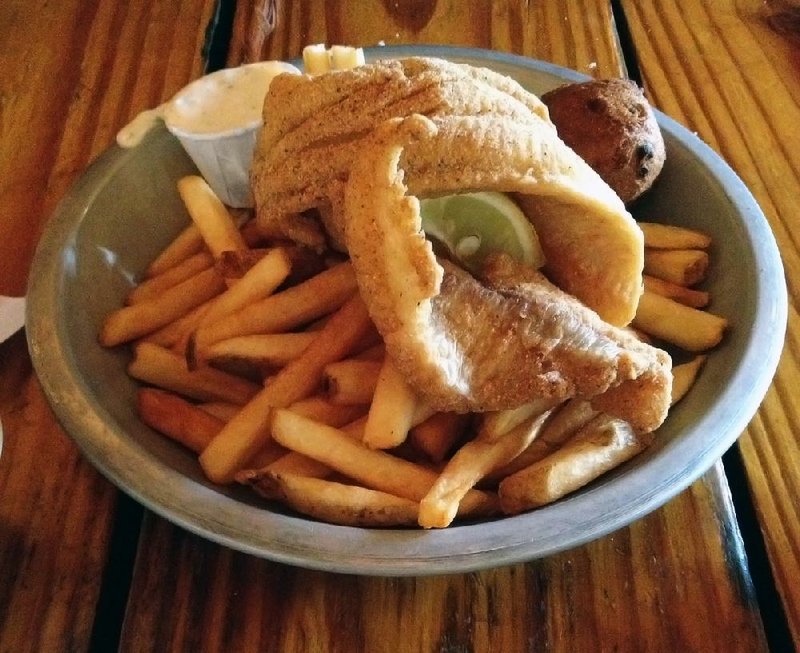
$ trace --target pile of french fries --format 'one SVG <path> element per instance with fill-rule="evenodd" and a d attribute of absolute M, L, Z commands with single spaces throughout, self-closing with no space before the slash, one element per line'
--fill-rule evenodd
<path fill-rule="evenodd" d="M 293 244 L 265 239 L 251 221 L 233 216 L 201 177 L 191 176 L 180 180 L 177 188 L 193 221 L 147 268 L 142 282 L 129 293 L 125 306 L 107 316 L 98 339 L 108 348 L 130 342 L 134 350 L 128 373 L 146 385 L 138 390 L 137 408 L 144 423 L 198 454 L 205 475 L 216 484 L 242 483 L 306 516 L 338 524 L 377 527 L 400 526 L 445 527 L 457 518 L 478 518 L 517 513 L 548 504 L 583 486 L 635 455 L 648 444 L 648 438 L 635 434 L 626 423 L 594 410 L 586 400 L 574 399 L 560 405 L 541 399 L 513 409 L 477 415 L 436 412 L 425 404 L 394 367 L 360 297 L 350 262 L 334 255 L 321 256 Z M 691 287 L 702 281 L 708 266 L 709 237 L 689 229 L 642 223 L 646 245 L 645 292 L 633 326 L 641 337 L 672 344 L 694 356 L 674 369 L 673 404 L 688 391 L 703 364 L 704 352 L 721 341 L 726 321 L 706 311 L 708 293 Z"/>

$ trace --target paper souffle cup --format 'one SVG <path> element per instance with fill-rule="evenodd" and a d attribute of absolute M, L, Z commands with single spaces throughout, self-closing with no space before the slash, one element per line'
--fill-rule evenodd
<path fill-rule="evenodd" d="M 258 132 L 262 125 L 261 120 L 250 125 L 216 133 L 192 133 L 179 129 L 166 121 L 167 128 L 180 142 L 208 183 L 224 204 L 237 208 L 251 208 L 254 204 L 249 178 L 249 173 Z"/>

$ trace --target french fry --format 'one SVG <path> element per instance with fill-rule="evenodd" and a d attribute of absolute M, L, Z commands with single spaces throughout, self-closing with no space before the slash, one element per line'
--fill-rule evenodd
<path fill-rule="evenodd" d="M 228 422 L 241 408 L 241 406 L 233 403 L 220 401 L 211 401 L 198 404 L 198 407 L 223 422 Z"/>
<path fill-rule="evenodd" d="M 240 336 L 283 332 L 296 328 L 339 309 L 356 292 L 357 286 L 352 266 L 348 262 L 327 270 L 304 282 L 248 306 L 214 323 L 198 329 L 195 336 L 195 348 L 199 355 L 212 344 L 224 339 Z"/>
<path fill-rule="evenodd" d="M 706 361 L 706 355 L 697 355 L 691 360 L 682 364 L 673 366 L 672 370 L 673 380 L 672 386 L 671 405 L 674 405 L 684 397 L 694 383 L 700 370 Z"/>
<path fill-rule="evenodd" d="M 134 356 L 128 368 L 128 373 L 134 378 L 200 401 L 225 401 L 240 405 L 247 403 L 259 390 L 258 386 L 235 376 L 210 368 L 202 368 L 189 372 L 184 358 L 168 350 L 151 343 L 140 343 L 134 349 Z"/>
<path fill-rule="evenodd" d="M 334 470 L 323 463 L 295 451 L 289 451 L 286 455 L 270 465 L 266 471 L 278 473 L 288 473 L 315 478 L 327 478 L 334 474 Z M 296 402 L 290 406 L 289 410 L 309 419 L 336 428 L 340 428 L 341 432 L 359 442 L 363 434 L 363 428 L 367 418 L 363 416 L 338 427 L 334 420 L 328 422 L 315 418 L 312 411 L 303 410 L 301 406 L 305 401 L 310 401 L 316 398 Z M 351 411 L 353 407 L 338 407 Z"/>
<path fill-rule="evenodd" d="M 140 417 L 144 423 L 195 452 L 200 454 L 225 423 L 204 410 L 186 401 L 177 395 L 157 389 L 143 388 L 137 392 L 137 406 Z M 253 462 L 260 467 L 267 466 L 286 453 L 277 443 L 271 442 L 256 454 Z"/>
<path fill-rule="evenodd" d="M 676 301 L 682 304 L 695 308 L 704 308 L 709 303 L 709 292 L 689 288 L 648 275 L 643 275 L 644 289 L 651 292 Z"/>
<path fill-rule="evenodd" d="M 412 427 L 409 432 L 409 439 L 416 448 L 423 453 L 432 461 L 436 463 L 442 462 L 455 445 L 461 438 L 470 420 L 470 415 L 447 412 L 438 412 L 422 422 Z"/>
<path fill-rule="evenodd" d="M 139 416 L 145 424 L 195 452 L 201 453 L 223 426 L 224 422 L 174 394 L 153 388 L 142 388 L 137 391 L 137 408 Z"/>
<path fill-rule="evenodd" d="M 708 255 L 705 251 L 693 249 L 664 250 L 645 249 L 644 270 L 645 274 L 671 282 L 678 285 L 690 286 L 700 282 L 704 279 L 708 267 L 709 259 Z"/>
<path fill-rule="evenodd" d="M 323 258 L 309 248 L 291 244 L 283 244 L 279 246 L 291 262 L 291 270 L 285 282 L 289 285 L 295 285 L 312 277 L 326 269 Z M 258 249 L 227 251 L 222 252 L 215 264 L 217 269 L 224 278 L 229 281 L 241 278 L 266 255 L 271 248 L 262 248 Z"/>
<path fill-rule="evenodd" d="M 145 336 L 142 341 L 173 349 L 177 353 L 183 354 L 184 348 L 182 344 L 196 328 L 203 314 L 210 306 L 213 298 L 191 310 L 190 312 L 174 321 L 155 331 Z"/>
<path fill-rule="evenodd" d="M 266 254 L 240 279 L 215 299 L 212 305 L 202 318 L 200 326 L 211 323 L 252 303 L 270 296 L 273 292 L 288 276 L 291 264 L 288 256 L 282 248 L 276 248 L 271 250 Z"/>
<path fill-rule="evenodd" d="M 202 251 L 193 255 L 158 275 L 145 280 L 133 289 L 126 299 L 126 304 L 131 305 L 156 298 L 169 289 L 210 267 L 213 263 L 213 259 L 208 252 Z"/>
<path fill-rule="evenodd" d="M 580 399 L 571 399 L 552 412 L 542 431 L 535 441 L 515 458 L 505 465 L 497 468 L 489 475 L 490 480 L 498 481 L 519 471 L 546 457 L 561 447 L 561 445 L 598 415 L 599 411 L 595 410 L 588 401 Z"/>
<path fill-rule="evenodd" d="M 261 468 L 262 472 L 288 473 L 311 478 L 327 478 L 333 475 L 334 471 L 326 465 L 318 461 L 293 451 L 290 451 L 283 456 L 269 465 L 265 468 Z M 242 472 L 238 472 L 235 477 L 238 482 L 243 482 L 242 477 L 247 475 L 248 470 L 243 470 Z"/>
<path fill-rule="evenodd" d="M 312 394 L 319 384 L 325 366 L 329 363 L 347 356 L 362 338 L 374 328 L 362 299 L 357 294 L 333 316 L 301 356 L 287 365 L 225 426 L 200 457 L 201 464 L 208 477 L 214 482 L 225 483 L 232 481 L 236 472 L 246 465 L 256 451 L 270 440 L 270 415 L 273 408 L 283 408 Z"/>
<path fill-rule="evenodd" d="M 434 484 L 419 505 L 419 525 L 425 528 L 445 528 L 454 520 L 460 502 L 466 493 L 495 468 L 507 464 L 525 450 L 538 435 L 549 414 L 547 410 L 519 424 L 510 431 L 493 441 L 472 440 L 463 445 L 450 459 Z"/>
<path fill-rule="evenodd" d="M 281 333 L 263 335 L 243 336 L 231 338 L 214 343 L 206 351 L 207 360 L 211 363 L 228 360 L 245 361 L 262 368 L 281 367 L 298 358 L 314 339 L 315 333 Z"/>
<path fill-rule="evenodd" d="M 558 410 L 553 413 L 543 429 L 537 442 L 545 444 L 552 450 L 558 448 L 579 430 L 599 415 L 599 411 L 593 408 L 590 402 L 583 399 L 574 398 L 564 403 Z"/>
<path fill-rule="evenodd" d="M 214 257 L 218 258 L 223 251 L 230 250 L 243 250 L 247 247 L 235 222 L 227 209 L 207 183 L 202 177 L 194 175 L 181 178 L 177 185 L 179 193 L 193 221 L 197 226 L 204 241 Z"/>
<path fill-rule="evenodd" d="M 628 424 L 621 420 L 604 415 L 599 415 L 583 428 L 559 449 L 545 458 L 503 480 L 499 487 L 500 502 L 505 513 L 514 514 L 550 503 L 582 487 L 640 452 L 644 445 Z"/>
<path fill-rule="evenodd" d="M 311 75 L 315 75 L 328 72 L 331 68 L 330 54 L 324 44 L 312 44 L 304 47 L 303 52 L 303 60 L 305 73 Z"/>
<path fill-rule="evenodd" d="M 370 488 L 415 501 L 422 500 L 437 479 L 436 473 L 422 466 L 403 460 L 383 451 L 370 449 L 337 429 L 316 423 L 287 410 L 276 410 L 273 419 L 273 433 L 275 440 L 287 448 L 315 459 Z M 465 495 L 459 508 L 459 515 L 492 514 L 496 506 L 494 497 L 490 494 L 472 489 Z"/>
<path fill-rule="evenodd" d="M 334 70 L 348 70 L 364 64 L 365 60 L 362 48 L 355 48 L 350 46 L 334 45 L 330 48 L 330 55 L 332 66 Z"/>
<path fill-rule="evenodd" d="M 227 280 L 234 280 L 242 278 L 247 272 L 263 258 L 270 249 L 266 248 L 256 248 L 258 249 L 236 250 L 228 250 L 221 252 L 215 263 L 217 271 Z"/>
<path fill-rule="evenodd" d="M 727 327 L 727 321 L 723 318 L 705 311 L 698 310 L 645 290 L 641 297 L 636 315 L 633 322 L 636 327 L 653 336 L 678 346 L 690 352 L 699 352 L 707 350 L 715 346 L 720 342 Z"/>
<path fill-rule="evenodd" d="M 254 487 L 258 490 L 262 490 L 269 497 L 276 497 L 299 513 L 330 523 L 349 526 L 364 527 L 383 527 L 411 525 L 415 523 L 418 506 L 416 502 L 371 489 L 325 480 L 286 473 L 267 472 Z"/>
<path fill-rule="evenodd" d="M 711 237 L 704 233 L 692 229 L 671 225 L 646 222 L 638 222 L 643 233 L 645 247 L 655 249 L 707 249 L 711 244 Z"/>
<path fill-rule="evenodd" d="M 365 406 L 351 405 L 337 405 L 319 396 L 314 396 L 294 402 L 289 407 L 293 412 L 318 422 L 338 428 L 351 423 L 365 414 L 366 410 Z"/>
<path fill-rule="evenodd" d="M 332 403 L 342 405 L 360 405 L 369 404 L 372 400 L 381 370 L 383 364 L 378 361 L 349 359 L 329 364 L 325 369 L 323 377 L 323 384 L 326 389 L 326 394 Z"/>
<path fill-rule="evenodd" d="M 108 315 L 101 329 L 99 340 L 102 345 L 108 347 L 115 346 L 144 336 L 169 324 L 224 290 L 224 282 L 212 267 L 182 282 L 166 291 L 155 299 L 124 307 Z"/>
<path fill-rule="evenodd" d="M 516 408 L 485 413 L 480 428 L 476 437 L 487 442 L 493 442 L 530 418 L 550 410 L 557 402 L 551 399 L 535 399 Z"/>
<path fill-rule="evenodd" d="M 412 425 L 413 417 L 417 403 L 417 396 L 394 365 L 387 355 L 382 365 L 364 431 L 363 442 L 369 447 L 377 449 L 385 449 L 397 446 L 405 440 Z"/>
<path fill-rule="evenodd" d="M 189 257 L 203 250 L 205 245 L 199 229 L 192 223 L 181 231 L 178 235 L 150 264 L 146 270 L 145 277 L 150 278 L 157 276 L 180 263 Z"/>

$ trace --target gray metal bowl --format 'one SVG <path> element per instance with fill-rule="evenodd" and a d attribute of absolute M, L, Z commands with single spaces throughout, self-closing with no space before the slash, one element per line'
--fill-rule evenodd
<path fill-rule="evenodd" d="M 358 529 L 317 523 L 264 503 L 245 490 L 214 487 L 203 478 L 194 456 L 141 424 L 133 409 L 135 383 L 124 374 L 129 351 L 101 349 L 95 338 L 104 315 L 119 306 L 138 274 L 189 219 L 175 190 L 175 179 L 195 169 L 167 130 L 156 130 L 137 150 L 110 149 L 87 170 L 60 205 L 42 237 L 31 274 L 27 319 L 29 346 L 35 368 L 56 415 L 86 455 L 112 482 L 154 511 L 193 532 L 239 550 L 291 564 L 336 571 L 380 575 L 404 575 L 470 571 L 545 556 L 603 536 L 655 510 L 705 472 L 737 438 L 755 412 L 772 379 L 783 344 L 787 314 L 786 288 L 776 242 L 762 213 L 743 183 L 711 149 L 668 117 L 658 115 L 669 153 L 663 176 L 636 211 L 637 216 L 700 228 L 713 236 L 713 263 L 707 285 L 713 295 L 713 310 L 730 320 L 730 333 L 710 358 L 696 386 L 671 414 L 649 450 L 591 486 L 552 505 L 527 514 L 435 531 Z M 426 54 L 490 67 L 513 77 L 534 92 L 543 92 L 561 83 L 584 78 L 575 72 L 521 57 L 477 50 L 436 47 L 396 47 L 371 50 L 368 58 Z"/>

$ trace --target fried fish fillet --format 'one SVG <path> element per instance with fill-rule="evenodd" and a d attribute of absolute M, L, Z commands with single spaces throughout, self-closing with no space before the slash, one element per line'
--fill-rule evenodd
<path fill-rule="evenodd" d="M 328 238 L 335 247 L 344 250 L 343 194 L 352 161 L 373 129 L 388 119 L 416 114 L 431 116 L 505 116 L 521 124 L 537 121 L 550 125 L 546 108 L 540 100 L 509 78 L 489 70 L 430 58 L 409 58 L 382 62 L 319 76 L 280 75 L 271 84 L 264 106 L 265 127 L 260 134 L 254 157 L 252 177 L 258 220 L 266 232 L 283 236 L 312 247 L 323 248 Z M 311 210 L 318 210 L 324 230 L 316 219 L 307 214 Z"/>
<path fill-rule="evenodd" d="M 671 380 L 669 356 L 608 323 L 626 324 L 634 313 L 639 298 L 643 250 L 641 233 L 619 199 L 578 156 L 565 146 L 541 117 L 521 125 L 495 116 L 480 118 L 415 116 L 385 122 L 364 141 L 352 166 L 345 190 L 346 242 L 364 299 L 394 361 L 416 389 L 437 409 L 465 412 L 510 408 L 537 397 L 585 397 L 603 411 L 628 421 L 640 432 L 659 427 L 669 407 Z M 548 261 L 563 260 L 578 268 L 564 272 L 562 291 L 539 274 L 526 280 L 507 266 L 490 270 L 484 285 L 454 265 L 438 261 L 422 231 L 417 194 L 463 191 L 476 189 L 515 192 L 520 196 L 539 232 Z"/>
<path fill-rule="evenodd" d="M 354 162 L 346 193 L 347 249 L 354 261 L 368 249 L 371 262 L 388 261 L 388 271 L 400 276 L 410 268 L 391 265 L 415 254 L 418 268 L 428 276 L 436 266 L 419 224 L 417 197 L 481 190 L 513 193 L 536 229 L 547 260 L 546 273 L 563 290 L 575 296 L 606 321 L 617 326 L 628 325 L 635 313 L 642 288 L 643 237 L 640 229 L 617 196 L 582 159 L 563 144 L 548 124 L 541 120 L 522 125 L 499 117 L 442 117 L 432 121 L 419 115 L 382 124 L 363 145 L 359 156 Z M 392 281 L 381 279 L 384 287 Z"/>

